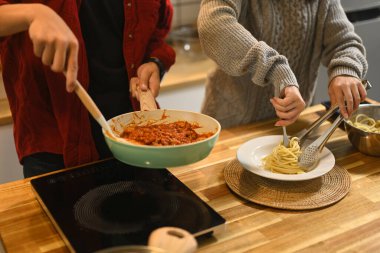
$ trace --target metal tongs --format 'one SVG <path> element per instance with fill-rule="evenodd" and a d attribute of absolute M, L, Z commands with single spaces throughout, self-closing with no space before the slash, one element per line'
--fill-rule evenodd
<path fill-rule="evenodd" d="M 308 134 L 321 125 L 325 120 L 329 118 L 339 109 L 339 105 L 334 105 L 321 117 L 319 119 L 312 123 L 310 127 L 306 130 L 301 131 L 298 137 L 300 145 L 303 150 L 298 160 L 298 165 L 307 169 L 305 170 L 311 170 L 314 166 L 319 160 L 319 155 L 326 143 L 333 133 L 343 120 L 343 115 L 339 114 L 330 127 L 319 137 L 309 145 L 303 149 L 302 145 Z M 362 84 L 363 84 L 366 90 L 368 90 L 372 87 L 368 80 L 362 80 Z"/>

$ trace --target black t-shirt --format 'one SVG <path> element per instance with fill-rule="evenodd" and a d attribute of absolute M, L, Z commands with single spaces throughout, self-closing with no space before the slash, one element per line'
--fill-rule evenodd
<path fill-rule="evenodd" d="M 81 5 L 80 14 L 80 19 L 82 32 L 86 47 L 89 71 L 89 93 L 107 120 L 113 117 L 133 110 L 130 100 L 129 89 L 129 82 L 124 60 L 122 42 L 123 44 L 124 13 L 123 0 L 83 0 Z M 100 127 L 96 121 L 91 117 L 91 122 L 92 132 L 97 149 L 101 158 L 109 157 L 111 154 L 104 140 Z"/>

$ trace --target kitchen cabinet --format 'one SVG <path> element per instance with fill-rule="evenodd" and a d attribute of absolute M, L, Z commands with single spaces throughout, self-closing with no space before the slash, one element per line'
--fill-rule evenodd
<path fill-rule="evenodd" d="M 0 180 L 0 184 L 5 183 L 11 181 L 18 180 L 23 178 L 23 171 L 22 167 L 19 162 L 17 156 L 13 136 L 13 124 L 8 124 L 6 125 L 0 125 Z"/>
<path fill-rule="evenodd" d="M 202 79 L 200 81 L 191 85 L 179 87 L 172 89 L 168 89 L 161 91 L 157 99 L 161 109 L 173 109 L 190 111 L 199 112 L 201 111 L 201 105 L 204 98 L 205 83 Z"/>
<path fill-rule="evenodd" d="M 162 82 L 159 96 L 156 98 L 162 109 L 172 109 L 185 110 L 197 112 L 200 112 L 202 103 L 204 98 L 205 85 L 208 73 L 216 66 L 212 60 L 205 58 L 194 61 L 178 57 L 176 62 L 165 76 Z"/>
<path fill-rule="evenodd" d="M 3 183 L 23 178 L 22 166 L 20 164 L 16 152 L 13 136 L 13 126 L 11 118 L 11 114 L 9 108 L 7 99 L 0 99 L 0 183 Z"/>
<path fill-rule="evenodd" d="M 216 232 L 212 237 L 200 239 L 198 253 L 217 252 L 378 252 L 380 247 L 380 217 L 379 192 L 380 168 L 379 157 L 367 156 L 358 152 L 350 143 L 345 132 L 339 128 L 333 134 L 326 146 L 335 156 L 337 166 L 347 170 L 351 178 L 351 185 L 348 195 L 335 204 L 319 209 L 303 211 L 280 210 L 248 202 L 234 194 L 229 190 L 225 182 L 223 171 L 226 165 L 236 157 L 236 152 L 240 145 L 253 138 L 264 135 L 281 134 L 281 128 L 273 127 L 275 120 L 270 120 L 222 130 L 219 139 L 210 155 L 203 160 L 191 165 L 168 169 L 202 199 L 227 220 L 224 230 Z M 37 200 L 32 190 L 29 179 L 26 179 L 0 185 L 0 236 L 8 252 L 68 252 L 68 249 L 51 221 Z M 294 134 L 318 118 L 326 110 L 321 104 L 306 109 L 296 123 L 288 127 L 288 134 Z M 318 129 L 322 132 L 331 125 L 328 121 Z"/>
<path fill-rule="evenodd" d="M 13 126 L 11 118 L 11 114 L 9 108 L 8 101 L 7 101 L 2 79 L 1 72 L 0 73 L 0 184 L 16 180 L 23 179 L 23 174 L 22 167 L 19 162 L 16 152 L 13 136 Z"/>

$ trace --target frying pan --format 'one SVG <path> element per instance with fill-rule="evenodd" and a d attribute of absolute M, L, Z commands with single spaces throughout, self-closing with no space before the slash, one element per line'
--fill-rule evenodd
<path fill-rule="evenodd" d="M 140 167 L 149 168 L 162 168 L 184 166 L 201 160 L 207 157 L 218 139 L 221 127 L 218 121 L 206 115 L 194 112 L 180 110 L 162 109 L 156 109 L 156 105 L 153 97 L 150 91 L 144 92 L 140 91 L 140 99 L 141 111 L 127 113 L 120 115 L 108 120 L 106 124 L 103 116 L 93 101 L 77 80 L 75 91 L 92 116 L 97 120 L 102 127 L 105 140 L 115 158 L 124 163 Z M 197 123 L 200 127 L 195 130 L 199 134 L 211 132 L 215 134 L 203 140 L 188 144 L 168 146 L 152 146 L 137 144 L 119 138 L 125 126 L 131 123 L 139 125 L 144 125 L 153 121 L 156 123 L 169 123 L 177 121 L 186 121 L 192 123 Z M 112 134 L 108 132 L 112 128 Z"/>

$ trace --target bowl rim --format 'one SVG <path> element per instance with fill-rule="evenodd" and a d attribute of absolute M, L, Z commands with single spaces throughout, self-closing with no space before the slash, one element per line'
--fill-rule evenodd
<path fill-rule="evenodd" d="M 108 136 L 104 129 L 102 129 L 103 135 L 110 141 L 116 144 L 124 146 L 127 146 L 140 149 L 158 149 L 156 150 L 165 149 L 173 149 L 184 148 L 189 146 L 200 145 L 204 143 L 205 142 L 209 142 L 218 137 L 221 131 L 221 126 L 219 122 L 211 116 L 204 114 L 191 111 L 171 109 L 158 109 L 154 111 L 161 111 L 165 112 L 166 111 L 171 112 L 191 114 L 198 115 L 209 119 L 213 122 L 214 122 L 216 126 L 216 130 L 213 135 L 205 139 L 198 141 L 190 143 L 175 145 L 170 145 L 156 146 L 140 144 L 136 144 L 132 142 L 122 142 L 115 140 L 112 138 Z M 136 112 L 131 112 L 118 115 L 108 120 L 106 121 L 112 124 L 114 119 L 127 115 L 131 115 L 134 113 L 148 113 L 151 111 L 134 111 Z"/>

